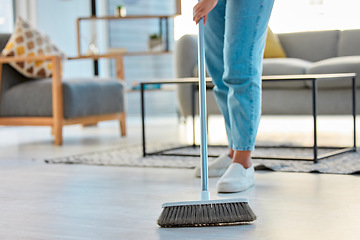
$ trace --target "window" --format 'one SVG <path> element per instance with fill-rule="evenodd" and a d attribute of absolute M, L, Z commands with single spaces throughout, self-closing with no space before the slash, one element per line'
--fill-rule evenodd
<path fill-rule="evenodd" d="M 174 23 L 174 36 L 175 40 L 178 40 L 182 36 L 186 34 L 195 34 L 199 31 L 196 25 L 192 20 L 193 8 L 198 1 L 199 0 L 182 0 L 181 5 L 181 7 L 182 15 L 175 18 Z"/>
<path fill-rule="evenodd" d="M 276 0 L 274 6 L 271 18 L 269 24 L 273 31 L 278 33 L 283 32 L 313 31 L 317 30 L 346 29 L 356 29 L 360 28 L 360 17 L 358 13 L 360 6 L 360 0 L 341 0 L 343 1 L 335 0 Z"/>
<path fill-rule="evenodd" d="M 360 29 L 360 16 L 358 12 L 360 8 L 360 0 L 279 0 L 275 0 L 275 2 L 269 25 L 273 31 L 277 33 L 305 31 L 325 30 L 336 29 Z M 175 20 L 175 39 L 179 39 L 183 34 L 197 34 L 197 28 L 192 19 L 192 11 L 193 7 L 197 2 L 197 0 L 182 0 L 182 16 L 177 17 Z"/>
<path fill-rule="evenodd" d="M 14 24 L 14 17 L 13 4 L 13 0 L 0 0 L 0 32 L 3 33 L 11 33 L 13 32 Z"/>

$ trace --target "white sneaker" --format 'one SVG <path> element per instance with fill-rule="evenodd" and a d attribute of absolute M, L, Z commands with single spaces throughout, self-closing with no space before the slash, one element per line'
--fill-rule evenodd
<path fill-rule="evenodd" d="M 231 164 L 233 160 L 227 155 L 229 154 L 223 154 L 221 155 L 208 165 L 208 176 L 211 177 L 219 177 L 223 175 Z M 199 166 L 195 168 L 195 176 L 197 177 L 201 177 L 201 166 Z"/>
<path fill-rule="evenodd" d="M 225 173 L 219 180 L 217 184 L 217 189 L 219 193 L 232 193 L 244 191 L 254 185 L 255 182 L 254 177 L 254 167 L 252 166 L 246 170 L 241 164 L 237 163 L 232 163 Z"/>

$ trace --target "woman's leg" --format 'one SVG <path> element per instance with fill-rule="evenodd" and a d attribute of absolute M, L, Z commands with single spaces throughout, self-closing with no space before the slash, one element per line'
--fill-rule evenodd
<path fill-rule="evenodd" d="M 207 22 L 205 26 L 205 54 L 207 71 L 211 77 L 213 82 L 215 86 L 213 90 L 216 101 L 221 112 L 224 117 L 226 130 L 229 144 L 229 147 L 232 147 L 232 143 L 231 134 L 229 114 L 228 103 L 228 87 L 224 84 L 223 80 L 224 68 L 224 57 L 223 53 L 224 45 L 225 23 L 226 0 L 219 0 L 215 8 L 209 13 L 207 18 Z"/>
<path fill-rule="evenodd" d="M 229 112 L 230 125 L 232 142 L 232 148 L 235 152 L 234 156 L 236 161 L 244 158 L 244 164 L 246 164 L 246 158 L 249 158 L 249 152 L 254 150 L 255 141 L 261 114 L 261 86 L 262 62 L 267 30 L 268 23 L 274 0 L 226 0 L 224 52 L 224 71 L 223 80 L 225 84 L 229 89 L 227 101 Z"/>
<path fill-rule="evenodd" d="M 224 69 L 223 80 L 228 89 L 227 104 L 228 104 L 230 124 L 232 144 L 232 149 L 234 150 L 233 163 L 218 182 L 218 192 L 237 192 L 245 190 L 254 184 L 254 169 L 251 162 L 251 153 L 254 149 L 256 137 L 261 115 L 261 86 L 262 62 L 268 24 L 274 0 L 226 0 L 224 46 Z"/>

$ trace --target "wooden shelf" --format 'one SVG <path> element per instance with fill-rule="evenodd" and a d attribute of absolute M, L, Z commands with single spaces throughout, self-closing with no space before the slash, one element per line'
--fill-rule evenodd
<path fill-rule="evenodd" d="M 110 16 L 95 16 L 81 17 L 77 18 L 76 22 L 77 38 L 77 50 L 78 56 L 70 58 L 68 59 L 92 59 L 96 61 L 100 58 L 107 57 L 114 58 L 114 55 L 118 55 L 116 58 L 117 74 L 120 79 L 124 79 L 124 75 L 123 56 L 142 56 L 159 55 L 163 55 L 172 54 L 169 50 L 169 24 L 168 26 L 169 19 L 181 15 L 181 0 L 173 0 L 175 3 L 175 13 L 168 15 L 129 15 L 124 17 L 112 15 Z M 165 46 L 163 51 L 147 51 L 129 52 L 123 51 L 125 52 L 111 52 L 103 54 L 95 55 L 89 55 L 89 56 L 81 54 L 80 27 L 80 22 L 83 21 L 111 20 L 131 20 L 133 19 L 159 19 L 160 23 L 160 34 L 164 42 Z M 162 27 L 163 21 L 165 24 L 165 33 L 162 32 Z"/>
<path fill-rule="evenodd" d="M 78 21 L 85 20 L 114 20 L 133 19 L 141 19 L 160 18 L 173 18 L 177 16 L 179 16 L 179 14 L 176 14 L 172 15 L 131 15 L 123 17 L 119 16 L 99 16 L 93 17 L 95 16 L 87 17 L 82 17 L 78 18 Z"/>
<path fill-rule="evenodd" d="M 92 59 L 96 60 L 102 58 L 115 58 L 120 56 L 118 55 L 125 56 L 135 56 L 154 55 L 163 55 L 170 54 L 173 52 L 167 51 L 157 51 L 152 52 L 148 51 L 150 52 L 127 52 L 109 53 L 101 54 L 87 55 L 83 55 L 71 57 L 66 58 L 70 60 L 88 59 Z M 1 57 L 0 59 L 1 61 Z"/>
<path fill-rule="evenodd" d="M 116 58 L 120 56 L 118 55 L 122 56 L 126 53 L 125 52 L 121 53 L 121 52 L 117 53 L 113 53 L 90 55 L 83 55 L 72 57 L 68 57 L 69 60 L 87 59 L 93 59 L 97 60 L 95 59 L 106 58 Z"/>
<path fill-rule="evenodd" d="M 173 18 L 180 15 L 181 14 L 174 14 L 172 15 L 131 15 L 123 17 L 117 16 L 99 16 L 81 17 L 77 18 L 77 47 L 78 55 L 81 56 L 81 52 L 80 31 L 80 22 L 83 20 L 115 20 L 136 19 L 147 19 L 156 18 L 160 20 L 160 24 L 163 19 L 164 19 L 166 23 L 165 42 L 165 49 L 164 51 L 160 51 L 134 52 L 129 52 L 124 55 L 129 56 L 151 55 L 168 54 L 169 54 L 169 39 L 168 32 L 169 34 L 168 27 L 168 20 L 169 18 Z"/>

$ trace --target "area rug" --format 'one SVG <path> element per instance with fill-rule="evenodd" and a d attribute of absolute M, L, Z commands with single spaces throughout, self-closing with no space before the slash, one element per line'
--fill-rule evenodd
<path fill-rule="evenodd" d="M 158 155 L 142 157 L 142 145 L 129 145 L 117 148 L 80 154 L 49 159 L 45 159 L 45 163 L 60 164 L 83 164 L 92 165 L 115 166 L 144 167 L 191 168 L 200 165 L 199 157 L 160 156 Z M 360 174 L 360 154 L 359 151 L 339 155 L 323 160 L 316 164 L 311 162 L 303 161 L 272 160 L 253 159 L 255 170 L 268 170 L 284 172 L 306 172 L 319 173 L 342 174 Z M 273 156 L 280 157 L 285 156 L 300 157 L 312 157 L 312 149 L 291 149 L 285 148 L 259 148 L 254 151 L 253 155 L 258 157 L 265 156 Z M 165 146 L 162 144 L 153 144 L 147 147 L 147 151 L 150 152 L 166 149 L 174 147 L 174 144 L 169 144 Z M 209 146 L 208 151 L 209 155 L 220 155 L 228 150 L 224 147 L 213 147 Z M 173 151 L 199 154 L 199 148 L 190 148 L 192 147 Z M 214 158 L 209 157 L 209 162 L 213 161 Z M 322 152 L 330 150 L 319 150 L 320 155 Z"/>

